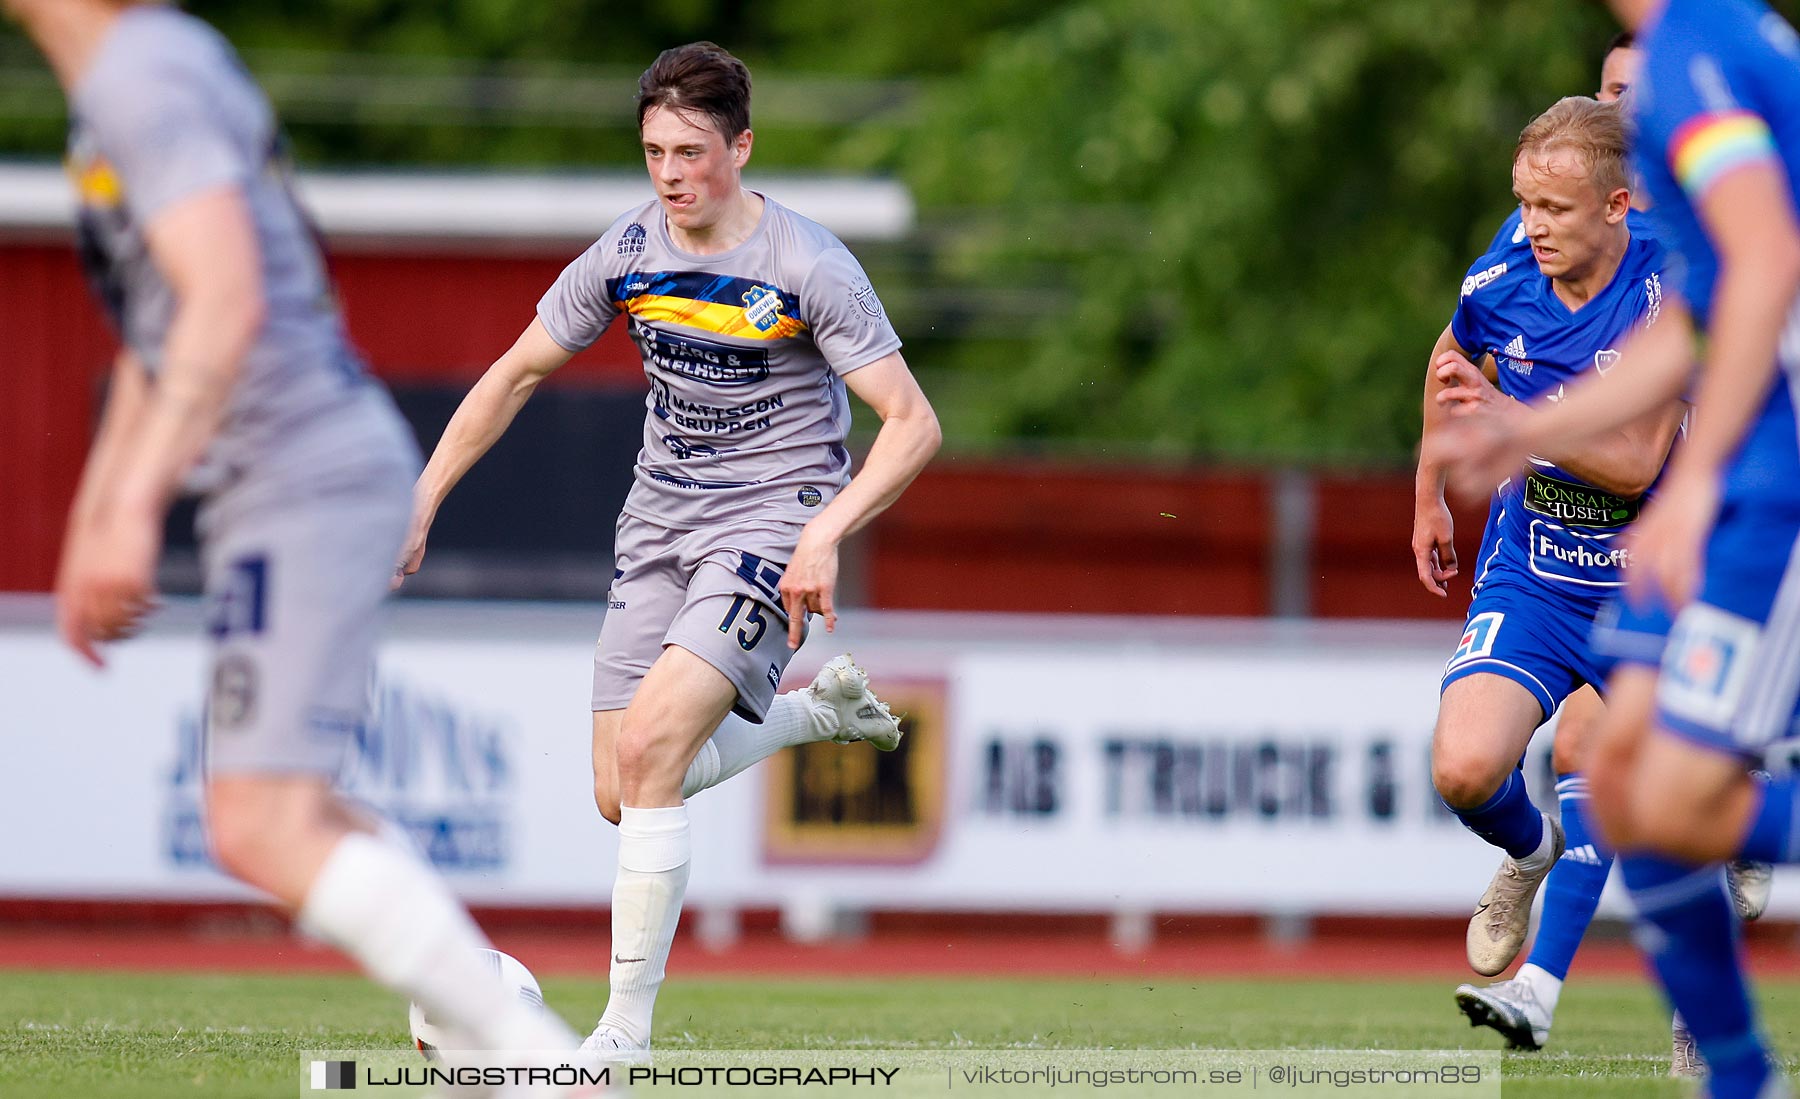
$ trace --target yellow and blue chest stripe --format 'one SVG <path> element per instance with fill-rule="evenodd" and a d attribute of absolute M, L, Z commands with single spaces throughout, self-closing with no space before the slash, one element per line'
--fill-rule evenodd
<path fill-rule="evenodd" d="M 659 321 L 702 329 L 723 336 L 769 341 L 796 337 L 810 328 L 800 315 L 798 297 L 768 283 L 701 272 L 669 271 L 661 272 L 633 272 L 607 281 L 608 295 L 618 309 L 646 322 Z"/>

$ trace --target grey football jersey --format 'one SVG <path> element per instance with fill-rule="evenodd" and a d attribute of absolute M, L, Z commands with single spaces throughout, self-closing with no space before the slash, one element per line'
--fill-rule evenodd
<path fill-rule="evenodd" d="M 78 236 L 90 279 L 124 342 L 156 377 L 176 302 L 170 286 L 150 258 L 144 227 L 173 203 L 220 186 L 237 186 L 247 200 L 261 254 L 266 320 L 243 364 L 219 433 L 206 457 L 213 473 L 279 469 L 289 453 L 350 456 L 366 445 L 390 454 L 394 436 L 366 406 L 387 401 L 347 344 L 315 235 L 292 194 L 289 171 L 272 110 L 228 43 L 208 24 L 160 5 L 123 10 L 71 97 L 69 169 L 79 195 Z M 328 445 L 320 433 L 339 435 Z"/>
<path fill-rule="evenodd" d="M 644 437 L 625 511 L 650 523 L 689 530 L 744 518 L 806 522 L 848 482 L 851 462 L 844 443 L 851 419 L 843 376 L 894 351 L 901 345 L 860 265 L 833 233 L 765 197 L 763 216 L 747 241 L 720 255 L 693 256 L 674 247 L 658 204 L 654 200 L 620 217 L 599 240 L 568 266 L 540 301 L 537 314 L 549 335 L 564 348 L 578 352 L 597 340 L 616 316 L 625 312 L 650 383 Z"/>

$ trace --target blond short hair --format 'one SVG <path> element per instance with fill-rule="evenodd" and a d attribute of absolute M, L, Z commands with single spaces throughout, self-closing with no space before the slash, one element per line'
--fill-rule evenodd
<path fill-rule="evenodd" d="M 1579 154 L 1586 163 L 1592 180 L 1604 196 L 1618 189 L 1629 189 L 1630 178 L 1627 160 L 1629 149 L 1628 133 L 1622 109 L 1615 103 L 1602 103 L 1590 97 L 1574 96 L 1562 99 L 1532 121 L 1521 133 L 1515 151 L 1514 164 L 1525 154 L 1546 154 L 1557 149 L 1569 149 Z"/>

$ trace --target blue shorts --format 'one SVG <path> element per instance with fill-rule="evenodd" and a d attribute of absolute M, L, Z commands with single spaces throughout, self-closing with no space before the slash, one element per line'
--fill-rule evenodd
<path fill-rule="evenodd" d="M 1608 676 L 1620 665 L 1659 668 L 1663 659 L 1674 616 L 1661 598 L 1655 595 L 1639 608 L 1621 596 L 1609 601 L 1595 618 L 1590 644 Z"/>
<path fill-rule="evenodd" d="M 1800 507 L 1735 507 L 1727 503 L 1708 541 L 1700 596 L 1676 615 L 1660 671 L 1657 695 L 1658 725 L 1696 743 L 1748 758 L 1758 757 L 1771 742 L 1788 737 L 1800 698 L 1800 552 Z"/>
<path fill-rule="evenodd" d="M 1471 605 L 1462 640 L 1447 665 L 1439 690 L 1468 675 L 1483 673 L 1499 675 L 1525 686 L 1537 700 L 1547 721 L 1564 699 L 1585 683 L 1601 686 L 1606 665 L 1590 650 L 1589 637 L 1596 611 L 1502 576 L 1486 578 Z"/>

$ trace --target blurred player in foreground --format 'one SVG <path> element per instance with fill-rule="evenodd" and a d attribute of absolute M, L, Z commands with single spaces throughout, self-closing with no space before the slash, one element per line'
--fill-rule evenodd
<path fill-rule="evenodd" d="M 1800 451 L 1793 388 L 1800 371 L 1800 236 L 1795 179 L 1800 166 L 1800 40 L 1780 17 L 1752 0 L 1612 0 L 1620 18 L 1639 33 L 1647 58 L 1634 108 L 1640 133 L 1636 159 L 1683 264 L 1660 323 L 1631 344 L 1612 377 L 1574 392 L 1561 406 L 1513 416 L 1478 416 L 1434 440 L 1434 454 L 1492 475 L 1526 449 L 1598 434 L 1689 385 L 1696 326 L 1708 335 L 1695 403 L 1702 413 L 1633 535 L 1633 600 L 1614 632 L 1639 642 L 1642 664 L 1614 675 L 1613 709 L 1590 764 L 1596 818 L 1617 850 L 1640 917 L 1643 944 L 1674 1007 L 1686 1018 L 1709 1066 L 1713 1099 L 1762 1099 L 1789 1094 L 1759 1034 L 1738 955 L 1735 923 L 1715 865 L 1725 859 L 1800 862 L 1800 789 L 1792 776 L 1758 781 L 1745 769 L 1772 740 L 1788 735 L 1800 693 L 1800 565 Z M 1677 610 L 1672 625 L 1656 611 L 1658 598 Z"/>
<path fill-rule="evenodd" d="M 1594 615 L 1623 577 L 1618 538 L 1661 468 L 1686 410 L 1671 400 L 1603 443 L 1549 452 L 1524 476 L 1503 486 L 1493 503 L 1463 641 L 1447 666 L 1434 749 L 1433 777 L 1440 794 L 1466 825 L 1508 854 L 1469 926 L 1470 966 L 1492 976 L 1510 964 L 1526 937 L 1533 895 L 1563 851 L 1563 828 L 1531 805 L 1518 764 L 1531 735 L 1576 688 L 1601 682 L 1603 669 L 1586 645 Z M 1512 171 L 1526 241 L 1482 256 L 1464 281 L 1461 302 L 1434 352 L 1425 408 L 1428 430 L 1457 402 L 1554 397 L 1582 372 L 1608 369 L 1631 330 L 1654 317 L 1664 259 L 1660 245 L 1629 231 L 1630 194 L 1624 122 L 1616 106 L 1578 98 L 1561 101 L 1522 133 Z M 1558 786 L 1582 865 L 1566 869 L 1562 912 L 1548 911 L 1537 951 L 1546 964 L 1528 964 L 1516 979 L 1488 989 L 1459 988 L 1458 999 L 1473 1021 L 1493 1026 L 1524 1049 L 1543 1045 L 1561 983 L 1605 881 L 1606 866 L 1574 811 L 1583 784 L 1571 765 Z M 1439 584 L 1453 574 L 1433 550 L 1449 540 L 1442 471 L 1426 453 L 1421 461 L 1415 548 L 1422 581 Z M 1500 393 L 1495 393 L 1472 363 L 1487 354 L 1498 362 Z"/>
<path fill-rule="evenodd" d="M 498 438 L 539 382 L 626 315 L 650 382 L 643 445 L 615 538 L 615 577 L 595 657 L 592 744 L 596 799 L 603 816 L 619 824 L 610 999 L 586 1047 L 631 1056 L 649 1048 L 653 1010 L 687 885 L 691 847 L 686 799 L 786 746 L 831 739 L 897 747 L 900 729 L 846 657 L 830 661 L 810 688 L 776 696 L 777 682 L 816 612 L 833 628 L 839 543 L 894 502 L 938 448 L 938 421 L 899 353 L 900 343 L 859 263 L 830 232 L 740 183 L 752 149 L 749 72 L 735 57 L 708 42 L 666 50 L 642 76 L 638 106 L 641 141 L 656 200 L 625 213 L 559 277 L 539 303 L 537 317 L 463 400 L 420 479 L 401 575 L 419 568 L 432 518 L 450 489 Z M 850 478 L 847 386 L 883 421 L 861 472 Z"/>
<path fill-rule="evenodd" d="M 408 996 L 480 1047 L 572 1051 L 576 1036 L 550 1015 L 528 1010 L 477 955 L 487 942 L 442 881 L 415 855 L 375 834 L 329 787 L 364 717 L 379 614 L 408 517 L 408 486 L 418 458 L 408 430 L 346 342 L 314 236 L 293 197 L 273 112 L 227 42 L 204 23 L 160 4 L 80 0 L 5 0 L 7 10 L 42 50 L 70 100 L 69 168 L 79 193 L 79 234 L 91 277 L 124 342 L 67 529 L 57 583 L 58 627 L 70 646 L 98 666 L 102 644 L 131 635 L 154 603 L 153 579 L 166 509 L 191 470 L 204 487 L 199 521 L 212 649 L 206 736 L 208 829 L 220 865 L 294 911 L 302 927 L 348 952 L 378 981 Z"/>

